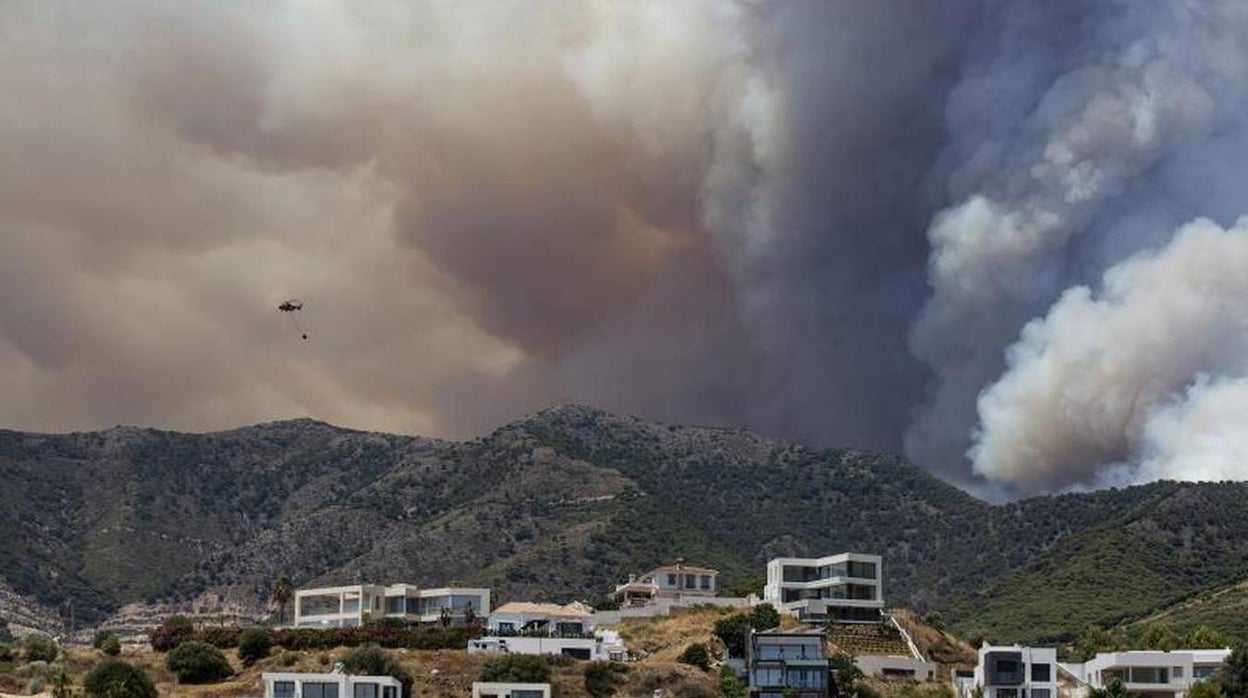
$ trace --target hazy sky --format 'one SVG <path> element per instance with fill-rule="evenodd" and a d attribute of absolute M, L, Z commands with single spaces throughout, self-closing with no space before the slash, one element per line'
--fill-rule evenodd
<path fill-rule="evenodd" d="M 522 2 L 312 0 L 253 3 L 14 0 L 0 6 L 0 427 L 57 431 L 133 424 L 199 431 L 304 415 L 358 428 L 465 437 L 555 402 L 576 401 L 664 420 L 739 425 L 810 444 L 888 448 L 951 480 L 1009 495 L 1159 478 L 1248 478 L 1248 350 L 1246 227 L 1235 223 L 1248 209 L 1248 8 L 1237 0 L 944 0 L 741 0 Z M 307 342 L 275 305 L 301 297 Z"/>

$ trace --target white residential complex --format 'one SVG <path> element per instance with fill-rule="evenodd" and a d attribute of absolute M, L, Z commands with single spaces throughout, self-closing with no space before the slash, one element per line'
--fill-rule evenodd
<path fill-rule="evenodd" d="M 402 684 L 391 676 L 355 676 L 336 671 L 331 673 L 262 673 L 262 682 L 264 686 L 264 698 L 402 698 Z"/>
<path fill-rule="evenodd" d="M 880 622 L 884 604 L 882 590 L 882 560 L 880 556 L 855 553 L 844 553 L 820 558 L 780 558 L 769 561 L 767 568 L 767 580 L 764 589 L 764 600 L 776 607 L 788 611 L 804 621 L 867 622 Z"/>
<path fill-rule="evenodd" d="M 983 687 L 983 698 L 1057 698 L 1057 660 L 1055 648 L 1038 648 L 1018 646 L 992 646 L 985 644 L 978 651 L 978 663 L 974 672 L 973 684 Z"/>
<path fill-rule="evenodd" d="M 1104 688 L 1115 679 L 1120 680 L 1127 691 L 1150 698 L 1183 698 L 1192 685 L 1213 675 L 1231 653 L 1230 649 L 1213 650 L 1129 651 L 1098 654 L 1095 658 L 1081 665 L 1069 665 L 1071 671 L 1084 688 Z"/>
<path fill-rule="evenodd" d="M 490 613 L 490 590 L 482 588 L 446 588 L 422 589 L 412 584 L 399 584 L 386 585 L 361 584 L 297 590 L 294 601 L 296 627 L 355 627 L 363 625 L 366 619 L 392 618 L 401 619 L 411 623 L 440 623 L 446 613 L 452 623 L 463 623 L 471 614 L 482 619 Z"/>

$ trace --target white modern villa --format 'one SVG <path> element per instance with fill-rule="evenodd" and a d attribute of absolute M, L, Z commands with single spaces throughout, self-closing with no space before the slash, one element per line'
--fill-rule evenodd
<path fill-rule="evenodd" d="M 402 684 L 391 676 L 357 676 L 336 671 L 329 673 L 263 673 L 264 698 L 402 698 Z"/>
<path fill-rule="evenodd" d="M 608 630 L 594 632 L 593 610 L 579 602 L 566 605 L 514 602 L 498 608 L 487 620 L 487 635 L 468 641 L 468 653 L 499 653 L 557 655 L 586 660 L 627 661 L 627 651 L 616 632 Z"/>
<path fill-rule="evenodd" d="M 496 682 L 473 682 L 472 687 L 472 698 L 551 698 L 551 685 L 547 683 L 518 683 Z"/>
<path fill-rule="evenodd" d="M 562 606 L 556 604 L 517 602 L 510 602 L 494 610 L 488 618 L 487 630 L 490 635 L 507 636 L 519 635 L 553 637 L 593 637 L 593 608 L 577 602 Z"/>
<path fill-rule="evenodd" d="M 1051 647 L 993 646 L 985 644 L 978 650 L 978 662 L 973 675 L 973 684 L 983 688 L 983 698 L 1056 698 L 1058 689 L 1057 676 L 1058 667 L 1056 649 Z"/>
<path fill-rule="evenodd" d="M 399 583 L 387 585 L 360 584 L 297 590 L 294 599 L 294 627 L 357 627 L 363 625 L 366 619 L 397 618 L 412 623 L 436 623 L 441 621 L 445 610 L 452 622 L 462 624 L 470 614 L 482 618 L 490 613 L 490 590 L 485 588 L 421 588 L 415 585 Z"/>
<path fill-rule="evenodd" d="M 1102 653 L 1084 664 L 1072 664 L 1064 666 L 1080 686 L 1075 695 L 1086 695 L 1089 689 L 1105 687 L 1117 678 L 1127 691 L 1149 698 L 1183 698 L 1194 684 L 1213 675 L 1232 652 L 1228 649 L 1210 650 L 1130 651 Z"/>
<path fill-rule="evenodd" d="M 718 570 L 687 565 L 684 558 L 677 558 L 674 564 L 661 566 L 641 575 L 631 577 L 628 581 L 617 586 L 611 596 L 616 599 L 625 607 L 633 607 L 649 605 L 661 599 L 681 600 L 685 599 L 696 600 L 716 596 L 718 592 L 717 582 Z"/>
<path fill-rule="evenodd" d="M 819 558 L 777 558 L 768 562 L 766 583 L 763 598 L 778 609 L 785 610 L 804 621 L 865 622 L 880 622 L 884 604 L 882 589 L 882 561 L 881 556 L 857 553 L 843 553 Z"/>
<path fill-rule="evenodd" d="M 750 698 L 781 698 L 787 694 L 803 698 L 826 698 L 829 694 L 829 659 L 825 650 L 826 634 L 821 630 L 749 632 L 746 644 L 746 661 Z"/>

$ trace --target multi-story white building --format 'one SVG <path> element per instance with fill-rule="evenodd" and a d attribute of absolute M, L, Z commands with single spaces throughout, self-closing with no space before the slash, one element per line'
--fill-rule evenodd
<path fill-rule="evenodd" d="M 495 682 L 474 682 L 472 686 L 472 698 L 551 698 L 551 685 L 547 683 L 517 683 Z"/>
<path fill-rule="evenodd" d="M 856 553 L 843 553 L 819 558 L 779 558 L 769 561 L 767 568 L 767 580 L 764 589 L 764 600 L 807 621 L 862 622 L 880 622 L 884 603 L 882 589 L 882 560 L 880 556 Z"/>
<path fill-rule="evenodd" d="M 829 694 L 829 673 L 830 663 L 825 651 L 826 634 L 820 630 L 780 631 L 751 632 L 746 645 L 746 664 L 751 698 L 783 698 L 786 694 L 802 698 L 826 698 Z"/>
<path fill-rule="evenodd" d="M 973 675 L 973 684 L 983 688 L 983 698 L 1057 698 L 1057 657 L 1055 648 L 1012 646 L 992 646 L 985 644 L 978 650 L 978 662 Z"/>
<path fill-rule="evenodd" d="M 1228 657 L 1231 649 L 1211 650 L 1128 651 L 1099 654 L 1083 665 L 1071 665 L 1071 670 L 1086 688 L 1104 688 L 1115 680 L 1121 681 L 1126 691 L 1149 698 L 1183 698 L 1194 684 L 1213 675 Z"/>
<path fill-rule="evenodd" d="M 331 673 L 263 673 L 264 698 L 402 698 L 402 684 L 392 676 L 357 676 L 335 671 Z"/>
<path fill-rule="evenodd" d="M 422 589 L 414 585 L 401 583 L 388 585 L 361 584 L 297 590 L 294 599 L 296 627 L 357 627 L 363 625 L 366 619 L 395 618 L 414 623 L 436 623 L 442 620 L 445 612 L 453 623 L 463 623 L 470 614 L 484 619 L 490 612 L 490 590 L 483 588 L 446 588 Z"/>
<path fill-rule="evenodd" d="M 617 586 L 613 593 L 613 597 L 619 600 L 624 607 L 642 606 L 654 603 L 659 599 L 679 600 L 688 599 L 695 602 L 699 599 L 713 597 L 718 593 L 717 581 L 718 571 L 713 569 L 691 566 L 687 565 L 684 558 L 678 558 L 673 565 L 661 566 L 644 574 L 630 578 L 628 582 Z"/>

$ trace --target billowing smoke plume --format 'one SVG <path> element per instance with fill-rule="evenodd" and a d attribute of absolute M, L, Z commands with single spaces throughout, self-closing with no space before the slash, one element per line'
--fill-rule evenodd
<path fill-rule="evenodd" d="M 1082 286 L 1067 290 L 1044 318 L 1028 323 L 1019 342 L 1010 348 L 1007 373 L 978 399 L 983 431 L 972 452 L 977 473 L 1029 489 L 1051 489 L 1086 483 L 1104 484 L 1158 478 L 1238 479 L 1248 472 L 1248 431 L 1244 430 L 1248 401 L 1248 321 L 1241 300 L 1248 296 L 1248 224 L 1248 219 L 1228 232 L 1205 220 L 1185 227 L 1162 251 L 1133 258 L 1108 270 L 1098 292 Z"/>
<path fill-rule="evenodd" d="M 1201 215 L 1227 226 L 1244 213 L 1246 10 L 1230 0 L 1139 2 L 716 0 L 551 3 L 354 0 L 258 3 L 16 0 L 0 8 L 0 373 L 0 425 L 36 429 L 94 428 L 120 422 L 207 429 L 303 413 L 353 426 L 466 436 L 550 402 L 576 400 L 662 419 L 741 425 L 818 444 L 903 448 L 926 467 L 966 484 L 978 473 L 1016 493 L 1123 479 L 1218 474 L 1185 463 L 1220 463 L 1217 434 L 1198 430 L 1209 409 L 1238 400 L 1236 367 L 1174 354 L 1166 387 L 1120 385 L 1147 397 L 1122 425 L 1071 413 L 1071 424 L 1103 423 L 1095 439 L 1031 416 L 1046 401 L 1022 355 L 1062 356 L 1058 344 L 1036 346 L 1036 326 L 1065 338 L 1062 308 L 1082 285 L 1109 316 L 1138 292 L 1095 287 L 1102 274 L 1151 249 L 1159 263 L 1178 253 L 1173 231 Z M 307 344 L 292 334 L 272 306 L 286 296 L 304 298 Z"/>

